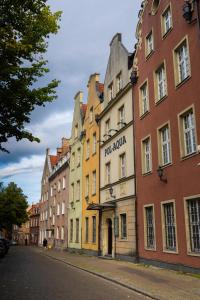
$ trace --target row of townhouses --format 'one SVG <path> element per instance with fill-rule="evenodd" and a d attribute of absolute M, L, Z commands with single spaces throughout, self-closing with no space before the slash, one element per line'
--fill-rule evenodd
<path fill-rule="evenodd" d="M 74 97 L 74 110 L 71 134 L 69 139 L 63 138 L 62 143 L 55 156 L 47 151 L 42 180 L 40 208 L 40 245 L 46 237 L 49 246 L 70 251 L 79 251 L 93 255 L 106 256 L 143 262 L 175 268 L 190 269 L 200 268 L 200 112 L 200 85 L 198 79 L 200 67 L 200 14 L 199 1 L 155 0 L 142 1 L 136 32 L 137 41 L 134 51 L 130 53 L 123 45 L 121 34 L 116 34 L 110 44 L 110 52 L 103 85 L 99 80 L 99 74 L 92 74 L 89 79 L 87 101 L 83 102 L 83 94 L 80 90 Z"/>

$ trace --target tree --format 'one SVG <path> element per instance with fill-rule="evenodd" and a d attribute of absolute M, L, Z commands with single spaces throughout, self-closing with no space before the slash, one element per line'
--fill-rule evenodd
<path fill-rule="evenodd" d="M 0 193 L 0 229 L 6 229 L 10 234 L 12 231 L 12 227 L 14 224 L 20 226 L 28 220 L 28 217 L 26 209 L 28 208 L 27 198 L 23 193 L 22 189 L 17 186 L 14 182 L 10 182 L 7 187 L 4 187 L 1 183 L 0 186 L 1 186 Z"/>
<path fill-rule="evenodd" d="M 26 124 L 30 122 L 30 115 L 36 106 L 45 106 L 45 103 L 53 101 L 56 97 L 56 88 L 59 82 L 55 79 L 45 86 L 39 87 L 37 82 L 39 78 L 43 76 L 48 72 L 47 63 L 43 56 L 47 50 L 48 45 L 47 40 L 50 34 L 56 34 L 59 28 L 58 23 L 61 16 L 61 12 L 52 13 L 49 6 L 46 4 L 47 0 L 1 0 L 0 3 L 0 150 L 9 152 L 2 145 L 11 137 L 15 137 L 17 141 L 24 139 L 39 142 L 39 139 L 25 128 Z"/>

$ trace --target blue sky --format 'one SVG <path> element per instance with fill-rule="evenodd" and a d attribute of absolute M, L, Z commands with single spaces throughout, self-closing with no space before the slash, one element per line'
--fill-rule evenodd
<path fill-rule="evenodd" d="M 122 40 L 126 48 L 131 52 L 134 50 L 135 38 L 135 31 L 138 19 L 138 13 L 140 8 L 141 0 L 125 0 L 127 1 L 105 0 L 98 1 L 90 0 L 48 0 L 49 4 L 54 12 L 58 10 L 63 11 L 59 33 L 55 36 L 51 36 L 49 40 L 49 47 L 46 56 L 50 70 L 47 77 L 40 80 L 39 84 L 43 84 L 54 78 L 62 80 L 57 90 L 58 99 L 52 103 L 43 108 L 38 108 L 32 113 L 31 122 L 27 127 L 42 140 L 40 144 L 25 141 L 17 142 L 12 138 L 5 146 L 9 149 L 10 154 L 0 153 L 0 180 L 6 184 L 12 181 L 16 182 L 24 191 L 28 198 L 29 203 L 36 202 L 40 200 L 40 184 L 44 162 L 46 147 L 50 148 L 53 155 L 56 148 L 60 145 L 62 137 L 70 137 L 72 116 L 73 112 L 73 100 L 74 96 L 78 90 L 84 91 L 84 101 L 87 102 L 87 84 L 90 74 L 97 72 L 101 75 L 101 82 L 103 82 L 109 54 L 109 44 L 113 36 L 118 32 L 122 33 Z"/>

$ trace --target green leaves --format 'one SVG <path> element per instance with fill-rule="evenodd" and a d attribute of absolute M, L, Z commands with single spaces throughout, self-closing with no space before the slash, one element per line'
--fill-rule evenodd
<path fill-rule="evenodd" d="M 46 4 L 47 0 L 1 0 L 0 7 L 0 150 L 7 151 L 1 144 L 6 142 L 11 137 L 15 137 L 16 140 L 27 139 L 32 142 L 35 141 L 39 142 L 39 139 L 35 137 L 29 132 L 25 130 L 24 124 L 30 122 L 30 114 L 36 106 L 44 106 L 46 102 L 52 102 L 56 97 L 56 91 L 59 81 L 55 79 L 50 82 L 47 86 L 41 87 L 35 87 L 38 79 L 44 76 L 50 70 L 46 67 L 47 61 L 42 57 L 47 50 L 48 45 L 47 40 L 50 34 L 56 34 L 59 28 L 58 23 L 61 17 L 61 12 L 52 13 L 49 6 Z"/>
<path fill-rule="evenodd" d="M 12 232 L 12 227 L 14 224 L 19 226 L 27 221 L 28 217 L 26 210 L 28 206 L 27 199 L 26 201 L 27 198 L 23 193 L 22 189 L 17 186 L 14 182 L 11 182 L 7 187 L 3 187 L 2 183 L 0 183 L 0 229 L 5 229 L 9 231 L 7 232 Z"/>

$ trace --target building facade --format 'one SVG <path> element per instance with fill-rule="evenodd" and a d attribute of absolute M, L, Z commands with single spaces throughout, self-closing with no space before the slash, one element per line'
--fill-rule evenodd
<path fill-rule="evenodd" d="M 39 225 L 40 229 L 39 234 L 39 245 L 41 246 L 43 243 L 44 238 L 49 239 L 49 235 L 48 230 L 50 225 L 49 222 L 49 181 L 48 179 L 52 171 L 52 167 L 57 164 L 57 156 L 50 155 L 49 150 L 48 148 L 46 151 L 46 156 L 44 165 L 42 178 L 41 183 L 41 191 L 40 210 L 40 221 Z"/>
<path fill-rule="evenodd" d="M 40 212 L 39 203 L 35 204 L 32 204 L 32 205 L 29 212 L 29 219 L 30 231 L 30 235 L 29 242 L 30 240 L 30 245 L 38 245 L 39 239 L 39 230 Z"/>
<path fill-rule="evenodd" d="M 86 110 L 86 106 L 83 102 L 83 92 L 78 92 L 75 96 L 74 101 L 75 101 L 72 127 L 70 144 L 71 150 L 70 166 L 69 187 L 69 211 L 68 220 L 68 245 L 69 249 L 81 249 L 82 236 L 82 232 L 81 228 L 82 224 L 82 164 L 83 146 L 82 142 L 83 124 Z"/>
<path fill-rule="evenodd" d="M 198 1 L 183 1 L 169 0 L 155 1 L 143 1 L 143 7 L 139 15 L 139 22 L 137 28 L 137 36 L 138 40 L 134 62 L 134 71 L 138 78 L 133 78 L 134 85 L 133 89 L 135 128 L 134 132 L 137 160 L 136 176 L 137 180 L 137 200 L 138 240 L 139 254 L 141 261 L 184 269 L 200 267 L 200 171 L 199 162 L 200 126 L 200 91 L 199 78 L 200 62 L 198 58 L 200 51 L 200 45 L 197 9 L 198 9 Z M 188 5 L 191 15 L 191 23 L 183 18 L 183 4 Z M 185 18 L 189 16 L 185 14 Z"/>
<path fill-rule="evenodd" d="M 49 201 L 49 226 L 48 230 L 49 242 L 50 247 L 53 247 L 57 249 L 66 249 L 68 246 L 68 223 L 69 189 L 69 173 L 70 155 L 69 140 L 65 138 L 62 139 L 62 144 L 61 148 L 57 148 L 57 163 L 53 167 L 50 173 L 49 178 L 49 186 L 50 190 Z"/>
<path fill-rule="evenodd" d="M 82 248 L 89 253 L 97 255 L 99 250 L 99 211 L 94 208 L 94 210 L 92 209 L 93 205 L 99 203 L 99 135 L 99 128 L 98 121 L 95 117 L 97 117 L 101 112 L 101 98 L 103 94 L 103 84 L 99 83 L 99 74 L 94 74 L 90 76 L 88 84 L 88 97 L 86 114 L 85 116 L 83 130 L 84 130 L 83 145 L 83 165 L 82 163 L 83 170 L 82 175 L 83 173 L 82 180 L 83 184 L 82 189 Z"/>
<path fill-rule="evenodd" d="M 104 108 L 99 117 L 100 121 L 100 198 L 101 238 L 100 242 L 101 252 L 103 256 L 108 255 L 113 257 L 117 257 L 129 259 L 134 259 L 136 251 L 135 204 L 135 179 L 134 158 L 133 135 L 132 92 L 132 87 L 130 81 L 130 72 L 132 55 L 128 52 L 122 43 L 121 38 L 121 34 L 116 34 L 110 44 L 110 54 L 107 67 L 104 84 Z"/>

